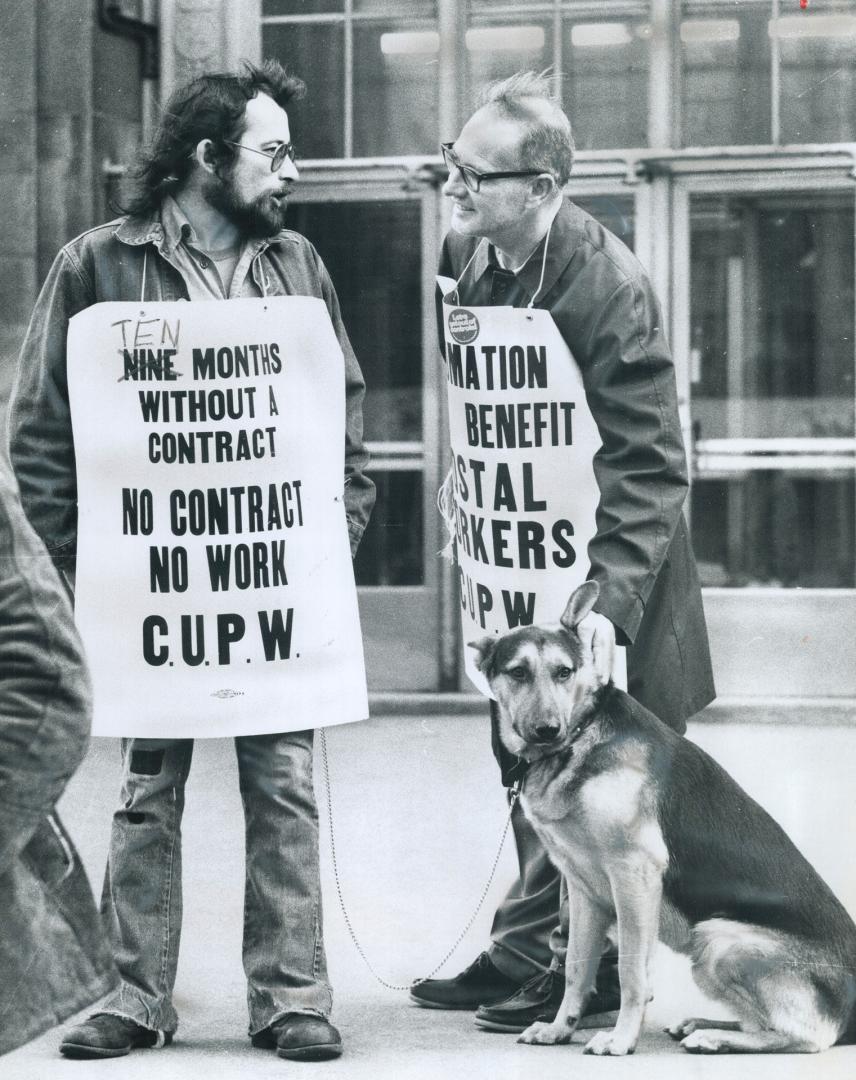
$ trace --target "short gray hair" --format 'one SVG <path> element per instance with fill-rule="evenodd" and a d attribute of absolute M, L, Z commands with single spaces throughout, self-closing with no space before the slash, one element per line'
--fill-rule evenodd
<path fill-rule="evenodd" d="M 521 160 L 528 166 L 554 175 L 560 188 L 567 182 L 571 173 L 575 149 L 570 120 L 556 100 L 556 79 L 547 72 L 520 71 L 503 80 L 491 83 L 483 89 L 479 97 L 479 107 L 491 106 L 522 125 L 524 132 L 520 147 Z"/>

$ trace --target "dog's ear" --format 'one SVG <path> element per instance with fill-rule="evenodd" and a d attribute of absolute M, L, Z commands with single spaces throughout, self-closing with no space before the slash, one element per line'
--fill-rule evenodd
<path fill-rule="evenodd" d="M 476 667 L 482 673 L 487 675 L 494 653 L 498 638 L 488 636 L 476 641 L 468 642 L 468 647 L 473 649 L 476 653 Z"/>
<path fill-rule="evenodd" d="M 573 631 L 579 623 L 591 610 L 599 595 L 599 587 L 597 582 L 589 580 L 580 585 L 572 594 L 560 621 L 566 629 Z"/>
<path fill-rule="evenodd" d="M 601 628 L 596 628 L 592 637 L 591 645 L 593 665 L 598 685 L 602 686 L 607 684 L 613 676 L 615 657 L 615 636 L 613 628 L 603 616 L 601 620 Z"/>

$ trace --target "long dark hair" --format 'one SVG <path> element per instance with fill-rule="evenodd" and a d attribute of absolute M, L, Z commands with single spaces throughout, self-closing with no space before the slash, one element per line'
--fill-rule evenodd
<path fill-rule="evenodd" d="M 169 98 L 149 148 L 142 151 L 131 175 L 136 190 L 122 210 L 133 215 L 147 215 L 156 210 L 166 195 L 179 191 L 193 167 L 193 153 L 200 140 L 211 139 L 219 162 L 227 169 L 238 153 L 227 141 L 239 142 L 246 126 L 246 103 L 260 93 L 266 93 L 281 107 L 305 94 L 305 85 L 301 79 L 288 74 L 277 60 L 266 60 L 260 67 L 245 61 L 242 73 L 205 74 L 178 88 Z"/>

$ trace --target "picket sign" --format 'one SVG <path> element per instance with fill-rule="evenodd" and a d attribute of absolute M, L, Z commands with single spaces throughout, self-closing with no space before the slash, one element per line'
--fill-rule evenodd
<path fill-rule="evenodd" d="M 79 513 L 75 608 L 93 679 L 96 734 L 147 737 L 205 737 L 278 732 L 362 720 L 368 713 L 362 643 L 343 498 L 345 427 L 343 356 L 323 301 L 307 296 L 205 302 L 99 303 L 72 318 L 68 336 L 68 382 L 76 459 Z"/>

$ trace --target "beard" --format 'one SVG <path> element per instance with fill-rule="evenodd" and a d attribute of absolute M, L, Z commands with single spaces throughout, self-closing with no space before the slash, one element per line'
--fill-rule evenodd
<path fill-rule="evenodd" d="M 250 201 L 244 200 L 237 190 L 232 175 L 228 174 L 225 178 L 210 175 L 203 189 L 203 195 L 209 204 L 236 226 L 243 236 L 255 239 L 265 239 L 274 235 L 283 229 L 285 224 L 286 206 L 285 197 L 278 199 L 268 192 Z"/>

